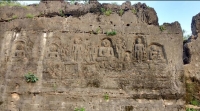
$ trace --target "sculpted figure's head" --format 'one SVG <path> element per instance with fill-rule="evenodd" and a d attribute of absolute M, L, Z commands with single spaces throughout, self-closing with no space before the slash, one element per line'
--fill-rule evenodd
<path fill-rule="evenodd" d="M 102 46 L 106 47 L 110 47 L 110 41 L 106 39 L 102 41 Z"/>
<path fill-rule="evenodd" d="M 58 52 L 58 46 L 55 44 L 51 44 L 50 49 L 51 52 Z"/>
<path fill-rule="evenodd" d="M 136 42 L 138 44 L 142 43 L 141 42 L 141 39 L 139 37 Z"/>
<path fill-rule="evenodd" d="M 24 42 L 20 41 L 21 42 L 17 42 L 16 46 L 16 50 L 24 50 Z"/>
<path fill-rule="evenodd" d="M 156 51 L 156 46 L 152 45 L 151 48 L 152 51 Z"/>
<path fill-rule="evenodd" d="M 74 41 L 75 44 L 79 44 L 81 42 L 81 38 L 75 38 Z"/>

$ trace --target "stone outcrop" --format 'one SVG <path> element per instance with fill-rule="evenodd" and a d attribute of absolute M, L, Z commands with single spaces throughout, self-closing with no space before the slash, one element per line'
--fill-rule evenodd
<path fill-rule="evenodd" d="M 130 2 L 126 2 L 120 6 L 107 4 L 100 4 L 96 2 L 88 4 L 75 4 L 63 3 L 56 1 L 44 1 L 37 5 L 32 5 L 27 7 L 27 9 L 16 7 L 0 7 L 0 40 L 1 44 L 0 61 L 0 75 L 0 93 L 1 97 L 0 108 L 3 111 L 9 110 L 14 111 L 72 111 L 76 108 L 83 108 L 87 111 L 143 111 L 147 110 L 154 111 L 184 111 L 184 78 L 182 58 L 182 31 L 179 23 L 163 24 L 166 30 L 160 30 L 156 13 L 153 8 L 149 8 L 144 4 L 139 3 L 131 6 Z M 36 75 L 39 80 L 35 83 L 27 83 L 24 76 L 28 71 Z M 111 14 L 105 14 L 107 10 L 111 10 Z M 14 20 L 13 15 L 19 16 Z M 33 18 L 26 14 L 33 14 Z M 123 13 L 119 14 L 122 7 Z M 100 11 L 105 8 L 105 12 Z"/>
<path fill-rule="evenodd" d="M 198 15 L 193 16 L 191 26 L 193 36 L 194 35 L 199 35 L 200 37 L 199 32 L 200 34 L 200 13 L 196 14 Z"/>
<path fill-rule="evenodd" d="M 198 14 L 192 18 L 191 28 L 192 32 L 193 35 L 187 40 L 184 41 L 183 50 L 183 62 L 185 63 L 184 67 L 184 71 L 186 84 L 186 94 L 185 99 L 187 104 L 197 105 L 192 103 L 192 101 L 194 101 L 199 104 L 196 106 L 187 105 L 188 108 L 192 108 L 196 110 L 200 110 L 200 107 L 196 107 L 200 105 L 200 71 L 199 67 L 200 63 L 199 57 L 200 49 L 199 41 L 200 43 L 200 31 L 199 33 L 200 27 L 200 13 Z"/>
<path fill-rule="evenodd" d="M 187 71 L 187 68 L 189 68 L 187 73 L 185 73 L 189 75 L 187 76 L 195 77 L 199 82 L 200 80 L 200 76 L 198 72 L 199 68 L 198 69 L 199 65 L 199 61 L 200 63 L 199 56 L 200 48 L 199 44 L 200 38 L 200 31 L 199 33 L 200 27 L 200 13 L 196 15 L 192 18 L 191 28 L 192 32 L 193 35 L 187 40 L 187 41 L 184 45 L 184 57 L 186 57 L 182 59 L 187 60 L 185 63 L 187 64 L 185 66 Z"/>

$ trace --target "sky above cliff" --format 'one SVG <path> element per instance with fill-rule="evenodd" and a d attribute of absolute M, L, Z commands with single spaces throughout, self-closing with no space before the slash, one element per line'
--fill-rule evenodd
<path fill-rule="evenodd" d="M 199 13 L 200 11 L 200 1 L 131 1 L 132 5 L 138 2 L 145 3 L 147 4 L 145 5 L 152 7 L 156 10 L 158 18 L 159 18 L 159 24 L 161 25 L 164 23 L 171 23 L 177 21 L 181 24 L 182 29 L 186 30 L 186 35 L 191 34 L 191 25 L 192 17 Z M 98 1 L 101 3 L 116 3 L 120 5 L 125 1 Z M 35 3 L 39 3 L 39 1 L 21 1 L 21 3 L 31 4 Z M 67 0 L 69 1 L 71 0 Z"/>

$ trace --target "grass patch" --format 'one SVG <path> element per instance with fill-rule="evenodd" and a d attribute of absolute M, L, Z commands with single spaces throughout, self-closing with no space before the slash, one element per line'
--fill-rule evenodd
<path fill-rule="evenodd" d="M 132 13 L 136 14 L 137 12 L 137 10 L 136 9 L 132 9 Z"/>
<path fill-rule="evenodd" d="M 190 103 L 191 105 L 198 106 L 200 105 L 200 101 L 196 99 L 194 101 L 193 99 Z"/>
<path fill-rule="evenodd" d="M 75 108 L 75 110 L 73 111 L 85 111 L 85 108 Z"/>
<path fill-rule="evenodd" d="M 17 19 L 18 18 L 15 14 L 14 16 L 13 14 L 12 19 Z"/>
<path fill-rule="evenodd" d="M 105 33 L 108 35 L 106 36 L 113 36 L 117 34 L 116 31 L 113 31 Z"/>
<path fill-rule="evenodd" d="M 199 111 L 196 109 L 190 108 L 186 108 L 186 111 Z"/>
<path fill-rule="evenodd" d="M 35 16 L 31 14 L 26 14 L 26 17 L 29 18 L 33 18 Z"/>
<path fill-rule="evenodd" d="M 105 8 L 101 8 L 101 13 L 102 13 L 107 16 L 108 16 L 113 12 L 109 9 L 106 10 Z"/>
<path fill-rule="evenodd" d="M 200 85 L 198 81 L 199 80 L 194 79 L 196 78 L 191 78 L 187 77 L 185 78 L 186 84 L 185 82 L 186 87 L 185 85 L 186 89 L 186 93 L 185 98 L 186 103 L 192 105 L 196 106 L 200 106 L 200 99 L 199 95 L 200 89 Z M 187 111 L 193 111 L 191 109 Z"/>
<path fill-rule="evenodd" d="M 119 14 L 121 17 L 123 15 L 124 11 L 125 10 L 120 9 Z"/>
<path fill-rule="evenodd" d="M 60 16 L 63 17 L 66 15 L 64 13 L 63 10 L 60 10 L 59 13 Z"/>
<path fill-rule="evenodd" d="M 109 100 L 109 96 L 106 92 L 106 94 L 104 94 L 104 100 L 108 101 Z"/>
<path fill-rule="evenodd" d="M 97 28 L 96 31 L 93 31 L 93 34 L 99 34 L 100 32 L 100 28 Z"/>

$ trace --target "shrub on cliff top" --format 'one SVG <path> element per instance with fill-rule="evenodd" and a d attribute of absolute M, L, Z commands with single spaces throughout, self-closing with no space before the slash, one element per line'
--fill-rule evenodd
<path fill-rule="evenodd" d="M 120 9 L 119 14 L 121 17 L 123 15 L 124 11 L 125 10 Z"/>
<path fill-rule="evenodd" d="M 166 26 L 162 25 L 159 27 L 161 32 L 162 32 L 167 29 L 164 27 Z"/>
<path fill-rule="evenodd" d="M 105 15 L 109 16 L 112 12 L 110 9 L 105 10 L 107 9 L 104 8 L 101 8 L 101 12 Z"/>
<path fill-rule="evenodd" d="M 8 0 L 3 0 L 1 1 L 0 2 L 0 7 L 7 6 L 12 6 L 10 7 L 15 6 L 26 8 L 28 7 L 25 5 L 23 5 L 16 1 Z"/>

